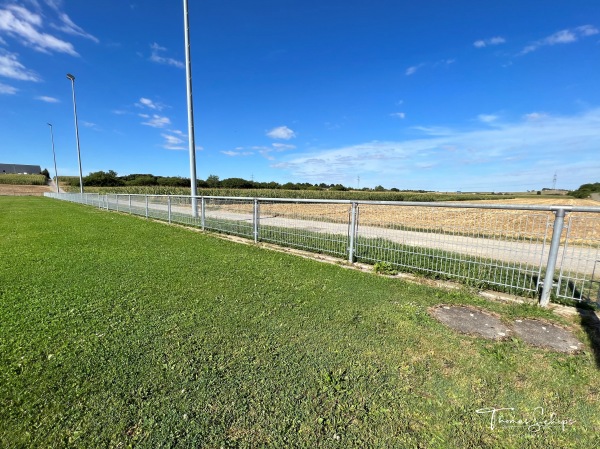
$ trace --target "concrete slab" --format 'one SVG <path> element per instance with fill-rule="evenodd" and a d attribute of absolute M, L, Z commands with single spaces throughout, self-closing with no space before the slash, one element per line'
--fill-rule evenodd
<path fill-rule="evenodd" d="M 460 332 L 493 340 L 501 340 L 507 338 L 512 331 L 495 316 L 490 313 L 473 307 L 459 306 L 440 306 L 429 310 L 430 313 L 441 322 L 454 329 Z"/>
<path fill-rule="evenodd" d="M 462 333 L 497 341 L 514 336 L 533 346 L 565 353 L 575 353 L 583 349 L 584 345 L 567 329 L 551 323 L 536 319 L 517 319 L 509 325 L 503 323 L 495 316 L 489 312 L 474 307 L 460 306 L 451 306 L 441 305 L 429 310 L 430 314 L 444 324 Z"/>
<path fill-rule="evenodd" d="M 574 353 L 583 349 L 583 344 L 573 336 L 570 331 L 559 326 L 539 320 L 528 319 L 518 320 L 514 321 L 512 326 L 516 335 L 527 343 L 535 346 L 554 350 L 559 352 L 568 353 Z"/>

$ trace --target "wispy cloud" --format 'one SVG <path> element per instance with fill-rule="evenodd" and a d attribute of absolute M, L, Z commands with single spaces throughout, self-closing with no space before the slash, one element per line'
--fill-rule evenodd
<path fill-rule="evenodd" d="M 600 109 L 594 109 L 574 116 L 551 116 L 540 113 L 532 113 L 515 122 L 497 124 L 476 129 L 463 130 L 450 128 L 422 127 L 424 135 L 419 138 L 397 141 L 373 141 L 339 148 L 319 149 L 300 155 L 291 155 L 270 166 L 285 171 L 299 179 L 318 181 L 325 179 L 350 185 L 358 173 L 366 186 L 379 184 L 404 188 L 420 188 L 430 190 L 501 190 L 505 191 L 544 187 L 551 173 L 559 168 L 571 177 L 563 176 L 563 183 L 575 188 L 584 180 L 597 179 L 600 168 L 597 151 L 600 146 Z M 431 133 L 437 129 L 443 129 L 443 133 Z"/>
<path fill-rule="evenodd" d="M 12 86 L 1 83 L 0 84 L 0 94 L 3 95 L 13 95 L 17 93 L 18 89 Z"/>
<path fill-rule="evenodd" d="M 266 133 L 267 136 L 273 139 L 289 140 L 297 136 L 294 131 L 286 126 L 281 126 L 272 129 Z"/>
<path fill-rule="evenodd" d="M 96 123 L 85 121 L 81 121 L 82 125 L 87 128 L 92 129 L 96 131 L 100 131 L 100 129 Z"/>
<path fill-rule="evenodd" d="M 480 122 L 489 124 L 494 122 L 498 120 L 499 117 L 497 115 L 489 114 L 481 114 L 477 117 Z"/>
<path fill-rule="evenodd" d="M 582 38 L 598 34 L 600 31 L 595 27 L 591 25 L 584 25 L 578 27 L 559 31 L 543 39 L 534 42 L 526 46 L 518 55 L 524 55 L 535 51 L 544 46 L 553 46 L 559 44 L 567 44 L 576 42 L 581 38 Z"/>
<path fill-rule="evenodd" d="M 435 62 L 426 62 L 416 65 L 409 67 L 405 70 L 405 75 L 408 76 L 414 75 L 418 71 L 422 69 L 427 67 L 431 68 L 446 67 L 451 65 L 455 63 L 456 59 L 451 58 L 449 59 L 445 59 L 439 60 Z"/>
<path fill-rule="evenodd" d="M 424 66 L 424 64 L 419 64 L 417 65 L 408 67 L 405 72 L 405 74 L 406 76 L 410 76 L 417 72 L 420 68 Z"/>
<path fill-rule="evenodd" d="M 296 146 L 291 144 L 277 143 L 273 143 L 272 146 L 276 151 L 286 151 L 296 149 Z"/>
<path fill-rule="evenodd" d="M 505 38 L 498 36 L 497 37 L 493 37 L 488 39 L 483 39 L 475 41 L 473 44 L 476 48 L 483 48 L 489 46 L 493 46 L 502 44 L 506 42 Z"/>
<path fill-rule="evenodd" d="M 53 27 L 65 33 L 85 38 L 91 40 L 96 43 L 99 43 L 99 39 L 87 32 L 77 25 L 71 20 L 67 14 L 63 13 L 59 13 L 59 18 L 61 22 L 59 25 L 53 25 Z"/>
<path fill-rule="evenodd" d="M 61 101 L 56 98 L 48 96 L 38 96 L 34 98 L 36 99 L 44 102 L 51 103 L 58 103 Z"/>
<path fill-rule="evenodd" d="M 396 113 L 391 113 L 390 116 L 393 117 L 401 119 L 404 119 L 406 116 L 407 115 L 403 112 L 394 112 Z"/>
<path fill-rule="evenodd" d="M 168 117 L 155 114 L 151 115 L 145 114 L 138 114 L 143 118 L 147 120 L 141 124 L 155 128 L 163 128 L 171 124 L 171 120 Z"/>
<path fill-rule="evenodd" d="M 276 160 L 272 153 L 280 153 L 296 149 L 295 145 L 277 142 L 273 142 L 270 146 L 253 146 L 249 148 L 245 147 L 237 147 L 232 150 L 227 150 L 221 151 L 221 153 L 231 157 L 242 156 L 251 156 L 257 154 L 269 160 Z"/>
<path fill-rule="evenodd" d="M 65 53 L 74 56 L 79 56 L 72 44 L 42 31 L 43 25 L 42 16 L 27 9 L 21 6 L 11 4 L 0 9 L 0 32 L 16 39 L 17 41 L 38 51 L 48 53 L 52 52 Z"/>
<path fill-rule="evenodd" d="M 160 64 L 166 65 L 170 65 L 179 68 L 185 68 L 184 62 L 172 58 L 163 56 L 162 53 L 168 50 L 164 47 L 163 47 L 156 43 L 150 44 L 151 51 L 151 55 L 149 59 L 153 62 Z"/>
<path fill-rule="evenodd" d="M 143 108 L 148 108 L 154 110 L 160 111 L 164 109 L 164 105 L 160 103 L 156 103 L 150 99 L 142 97 L 143 98 L 140 98 L 139 102 L 135 104 L 136 107 Z"/>
<path fill-rule="evenodd" d="M 174 130 L 167 133 L 163 133 L 160 135 L 164 138 L 163 148 L 170 150 L 184 150 L 188 149 L 183 138 L 183 134 L 179 131 L 174 131 Z"/>
<path fill-rule="evenodd" d="M 40 77 L 34 71 L 26 69 L 26 67 L 18 61 L 18 54 L 12 53 L 0 49 L 0 76 L 25 81 L 33 81 L 37 82 L 40 81 Z"/>
<path fill-rule="evenodd" d="M 227 150 L 223 150 L 225 151 L 221 151 L 221 153 L 231 157 L 250 156 L 254 154 L 254 152 L 250 151 L 243 151 Z"/>

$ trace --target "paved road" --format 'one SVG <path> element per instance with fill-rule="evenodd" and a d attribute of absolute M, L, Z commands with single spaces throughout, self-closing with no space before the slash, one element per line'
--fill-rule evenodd
<path fill-rule="evenodd" d="M 548 259 L 550 235 L 546 244 L 486 238 L 479 238 L 457 235 L 389 229 L 370 226 L 358 226 L 358 236 L 369 238 L 382 238 L 399 243 L 418 247 L 443 250 L 473 257 L 479 260 L 486 259 L 494 259 L 506 262 L 537 266 L 545 266 Z M 564 247 L 560 246 L 557 267 L 567 271 L 592 274 L 596 265 L 596 276 L 600 271 L 600 249 L 577 246 L 569 247 L 563 257 Z M 348 235 L 349 224 L 275 216 L 260 216 L 260 224 L 270 226 L 291 228 L 313 232 L 343 235 Z M 207 208 L 206 217 L 224 220 L 253 222 L 252 213 L 238 213 Z M 189 206 L 172 205 L 172 214 L 192 215 Z M 166 213 L 168 206 L 161 204 L 151 204 L 150 208 Z M 132 208 L 145 208 L 145 203 L 133 201 Z M 129 206 L 121 203 L 119 208 L 126 211 Z"/>

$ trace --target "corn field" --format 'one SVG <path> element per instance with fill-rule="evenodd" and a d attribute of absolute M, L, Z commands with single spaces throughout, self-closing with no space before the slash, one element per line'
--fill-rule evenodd
<path fill-rule="evenodd" d="M 46 185 L 46 177 L 40 174 L 36 175 L 32 174 L 31 175 L 17 174 L 8 174 L 0 176 L 0 184 L 13 185 Z"/>

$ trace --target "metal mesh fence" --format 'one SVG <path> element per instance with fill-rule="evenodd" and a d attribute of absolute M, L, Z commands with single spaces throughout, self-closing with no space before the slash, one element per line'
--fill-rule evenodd
<path fill-rule="evenodd" d="M 356 247 L 356 259 L 372 263 L 386 261 L 401 270 L 435 275 L 442 278 L 458 278 L 480 287 L 495 286 L 507 291 L 523 293 L 537 291 L 547 238 L 549 218 L 547 214 L 516 211 L 422 207 L 418 208 L 397 206 L 360 205 L 359 211 Z"/>
<path fill-rule="evenodd" d="M 541 291 L 543 284 L 542 303 L 552 289 L 557 297 L 571 300 L 600 302 L 600 208 L 582 208 L 572 213 L 571 208 L 534 206 L 519 207 L 482 205 L 361 202 L 313 200 L 204 197 L 193 199 L 189 196 L 68 194 L 47 193 L 46 196 L 190 226 L 284 246 L 370 263 L 387 262 L 400 271 L 414 272 L 438 278 L 456 279 L 469 285 L 531 296 Z M 550 259 L 556 261 L 557 283 L 552 287 L 552 279 L 545 275 L 545 268 Z M 558 210 L 562 216 L 568 214 L 563 228 L 558 216 Z M 558 236 L 551 244 L 554 225 Z"/>
<path fill-rule="evenodd" d="M 262 241 L 289 247 L 342 257 L 348 255 L 349 211 L 351 207 L 347 204 L 323 203 L 260 201 L 260 228 L 259 239 Z"/>
<path fill-rule="evenodd" d="M 203 220 L 205 229 L 249 238 L 253 238 L 254 232 L 254 199 L 206 198 L 204 200 L 204 215 Z"/>
<path fill-rule="evenodd" d="M 561 298 L 571 299 L 580 301 L 582 300 L 600 303 L 600 217 L 581 213 L 573 213 L 566 221 L 563 250 L 559 255 L 560 271 L 556 291 L 556 295 Z"/>

